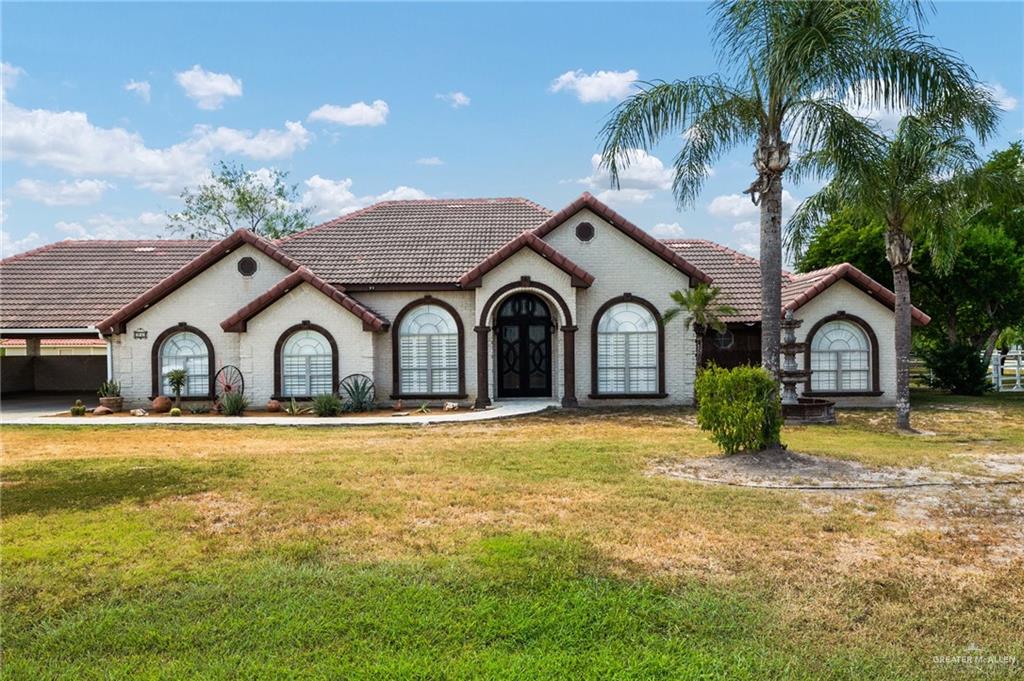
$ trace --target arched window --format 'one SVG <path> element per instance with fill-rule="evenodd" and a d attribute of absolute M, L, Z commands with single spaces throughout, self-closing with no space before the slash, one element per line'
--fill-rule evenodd
<path fill-rule="evenodd" d="M 871 351 L 871 344 L 866 333 L 859 325 L 847 320 L 832 320 L 825 323 L 814 330 L 810 348 L 810 367 L 811 371 L 810 384 L 812 391 L 833 392 L 864 392 L 872 389 L 870 374 L 872 364 Z"/>
<path fill-rule="evenodd" d="M 281 349 L 281 397 L 309 397 L 334 391 L 334 360 L 332 344 L 324 334 L 317 330 L 307 328 L 295 331 L 288 336 Z"/>
<path fill-rule="evenodd" d="M 210 353 L 207 340 L 191 329 L 172 332 L 163 339 L 159 347 L 159 358 L 160 394 L 170 396 L 173 392 L 167 378 L 169 372 L 176 369 L 184 369 L 187 373 L 187 379 L 181 393 L 183 397 L 207 397 L 210 392 Z"/>
<path fill-rule="evenodd" d="M 596 329 L 596 389 L 598 394 L 605 395 L 655 394 L 661 392 L 659 367 L 661 334 L 658 319 L 649 307 L 640 302 L 615 302 L 599 313 Z"/>
<path fill-rule="evenodd" d="M 455 395 L 461 393 L 460 378 L 460 326 L 447 306 L 434 303 L 426 303 L 415 306 L 403 313 L 397 330 L 398 372 L 397 381 L 398 393 L 404 395 Z"/>

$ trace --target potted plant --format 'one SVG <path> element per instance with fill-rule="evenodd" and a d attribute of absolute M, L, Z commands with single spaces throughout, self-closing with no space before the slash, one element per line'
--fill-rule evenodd
<path fill-rule="evenodd" d="M 186 383 L 188 375 L 186 370 L 182 368 L 174 369 L 167 372 L 166 377 L 169 386 L 174 394 L 175 400 L 175 407 L 180 408 L 181 402 L 181 393 Z"/>
<path fill-rule="evenodd" d="M 109 380 L 102 383 L 97 392 L 101 406 L 108 408 L 113 412 L 118 412 L 122 410 L 123 404 L 123 398 L 121 395 L 121 387 L 118 382 Z"/>

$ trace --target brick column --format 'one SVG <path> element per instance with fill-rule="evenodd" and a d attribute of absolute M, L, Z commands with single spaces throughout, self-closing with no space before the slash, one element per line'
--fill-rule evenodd
<path fill-rule="evenodd" d="M 567 408 L 578 407 L 575 382 L 575 336 L 578 326 L 564 326 L 560 328 L 563 333 L 564 386 L 563 395 L 561 402 L 562 406 Z"/>
<path fill-rule="evenodd" d="M 489 397 L 488 372 L 488 359 L 489 336 L 490 327 L 486 326 L 478 326 L 474 328 L 477 335 L 477 392 L 476 399 L 474 403 L 474 408 L 481 409 L 491 404 Z"/>

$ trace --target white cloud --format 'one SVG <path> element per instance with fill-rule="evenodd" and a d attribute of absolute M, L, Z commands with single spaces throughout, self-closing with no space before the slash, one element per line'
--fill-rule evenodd
<path fill-rule="evenodd" d="M 11 193 L 29 200 L 51 206 L 72 205 L 87 205 L 99 201 L 106 190 L 114 186 L 104 180 L 88 179 L 51 183 L 30 179 L 21 179 L 11 187 Z"/>
<path fill-rule="evenodd" d="M 309 114 L 308 119 L 312 121 L 322 121 L 347 126 L 377 126 L 385 124 L 389 113 L 389 106 L 384 100 L 376 100 L 370 105 L 360 101 L 345 107 L 329 104 L 323 105 Z"/>
<path fill-rule="evenodd" d="M 683 238 L 685 234 L 685 230 L 680 226 L 678 222 L 673 223 L 659 223 L 653 226 L 649 231 L 652 236 L 661 239 L 674 239 Z"/>
<path fill-rule="evenodd" d="M 1000 108 L 1005 111 L 1012 111 L 1016 109 L 1018 105 L 1018 99 L 1012 96 L 1000 82 L 986 83 L 983 87 L 988 90 Z"/>
<path fill-rule="evenodd" d="M 197 64 L 188 70 L 176 73 L 176 81 L 184 90 L 187 96 L 197 102 L 198 108 L 206 110 L 214 110 L 222 108 L 226 98 L 242 96 L 242 81 L 226 73 L 218 73 L 207 71 Z"/>
<path fill-rule="evenodd" d="M 436 156 L 431 156 L 417 159 L 416 163 L 420 165 L 431 166 L 439 166 L 444 164 L 443 160 Z"/>
<path fill-rule="evenodd" d="M 315 216 L 319 218 L 330 218 L 346 214 L 380 201 L 393 200 L 426 199 L 431 197 L 420 189 L 404 186 L 400 186 L 376 196 L 357 196 L 351 189 L 354 181 L 350 178 L 332 180 L 315 175 L 305 181 L 306 190 L 302 196 L 302 205 L 316 208 Z"/>
<path fill-rule="evenodd" d="M 726 218 L 734 218 L 758 216 L 760 212 L 759 206 L 754 204 L 748 195 L 740 194 L 729 194 L 715 197 L 707 207 L 708 212 L 715 217 Z M 795 209 L 797 202 L 787 189 L 782 191 L 782 207 L 784 217 Z"/>
<path fill-rule="evenodd" d="M 13 237 L 7 230 L 0 230 L 0 258 L 5 258 L 30 249 L 40 245 L 41 239 L 40 235 L 36 232 L 31 232 L 20 238 Z"/>
<path fill-rule="evenodd" d="M 139 96 L 144 102 L 149 103 L 151 99 L 151 84 L 147 81 L 140 81 L 130 80 L 124 87 L 125 90 L 129 92 L 133 92 Z"/>
<path fill-rule="evenodd" d="M 300 122 L 286 121 L 284 130 L 262 129 L 255 133 L 226 127 L 196 126 L 193 130 L 193 143 L 197 149 L 205 151 L 218 151 L 228 154 L 244 155 L 257 160 L 277 159 L 288 157 L 308 146 L 312 136 Z"/>
<path fill-rule="evenodd" d="M 7 62 L 0 62 L 0 94 L 7 90 L 6 89 L 15 87 L 20 76 L 24 75 L 25 71 L 20 67 L 15 66 Z"/>
<path fill-rule="evenodd" d="M 435 98 L 445 101 L 453 108 L 459 108 L 467 106 L 471 103 L 471 99 L 461 91 L 455 91 L 445 94 L 440 93 L 435 95 Z"/>
<path fill-rule="evenodd" d="M 739 251 L 755 257 L 759 257 L 760 239 L 760 230 L 759 223 L 751 221 L 743 221 L 733 225 L 734 238 L 732 242 Z"/>
<path fill-rule="evenodd" d="M 550 88 L 551 92 L 559 92 L 563 90 L 574 92 L 579 101 L 585 103 L 602 102 L 623 99 L 634 91 L 634 85 L 639 75 L 637 71 L 632 69 L 625 71 L 596 71 L 588 74 L 580 69 L 564 72 L 552 82 Z"/>
<path fill-rule="evenodd" d="M 307 146 L 312 136 L 299 122 L 286 122 L 284 130 L 261 130 L 255 133 L 223 127 L 196 126 L 188 139 L 165 148 L 148 147 L 139 134 L 120 128 L 104 128 L 93 125 L 84 112 L 22 109 L 5 98 L 1 103 L 4 124 L 0 129 L 6 158 L 21 160 L 30 165 L 44 165 L 78 176 L 107 176 L 128 178 L 138 186 L 162 192 L 177 193 L 185 185 L 200 181 L 207 176 L 211 154 L 236 154 L 260 160 L 285 157 Z"/>
<path fill-rule="evenodd" d="M 642 203 L 654 197 L 655 191 L 664 191 L 671 188 L 674 177 L 674 170 L 666 167 L 660 159 L 640 149 L 633 149 L 625 152 L 620 156 L 619 189 L 610 188 L 611 183 L 610 172 L 601 166 L 601 154 L 594 154 L 591 158 L 592 174 L 577 181 L 594 191 L 601 191 L 597 196 L 600 200 L 613 203 Z"/>
<path fill-rule="evenodd" d="M 74 221 L 59 221 L 53 226 L 60 232 L 66 234 L 68 239 L 144 239 L 159 236 L 166 224 L 166 215 L 153 212 L 144 212 L 137 216 L 130 218 L 118 218 L 105 213 L 93 215 L 82 222 Z"/>

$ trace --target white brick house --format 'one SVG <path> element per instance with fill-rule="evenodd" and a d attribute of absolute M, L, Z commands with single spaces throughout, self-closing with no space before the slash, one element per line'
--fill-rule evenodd
<path fill-rule="evenodd" d="M 167 392 L 166 371 L 180 366 L 188 370 L 187 400 L 213 400 L 216 374 L 224 366 L 236 367 L 244 377 L 247 396 L 257 405 L 271 398 L 302 399 L 337 390 L 342 377 L 360 373 L 373 379 L 378 400 L 457 401 L 478 406 L 519 397 L 549 398 L 565 405 L 692 403 L 697 341 L 705 343 L 704 356 L 730 363 L 760 360 L 753 351 L 735 345 L 758 327 L 756 261 L 706 241 L 658 241 L 587 193 L 555 214 L 525 199 L 395 201 L 378 204 L 287 238 L 271 242 L 242 230 L 218 242 L 93 242 L 71 255 L 75 242 L 61 242 L 3 261 L 4 300 L 2 337 L 101 336 L 108 341 L 109 372 L 130 402 L 142 403 Z M 841 404 L 881 405 L 894 400 L 892 293 L 848 265 L 805 275 L 785 275 L 784 305 L 804 320 L 800 340 L 808 342 L 806 363 L 815 370 L 806 391 L 834 397 Z M 739 311 L 728 332 L 700 340 L 682 315 L 663 325 L 671 291 L 713 281 Z M 106 305 L 31 284 L 53 278 L 58 268 L 71 276 L 97 259 L 116 264 L 107 285 L 122 288 Z"/>

